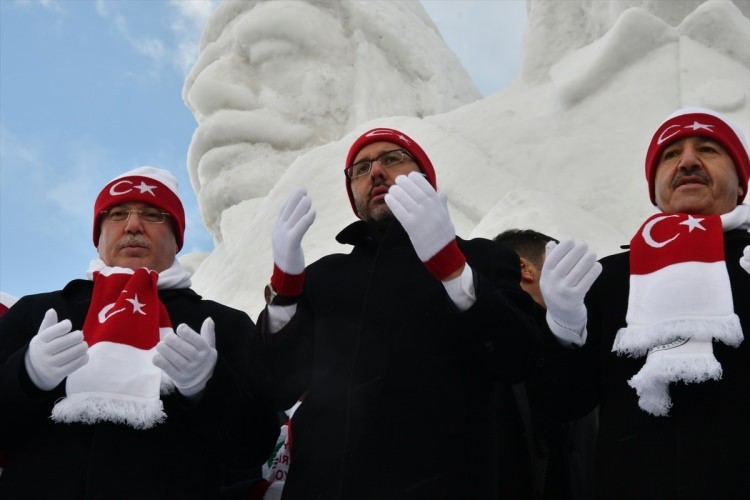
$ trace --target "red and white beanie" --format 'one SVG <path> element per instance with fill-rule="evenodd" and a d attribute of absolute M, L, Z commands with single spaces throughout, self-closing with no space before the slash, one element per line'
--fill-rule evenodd
<path fill-rule="evenodd" d="M 178 251 L 182 248 L 183 244 L 185 225 L 185 212 L 178 195 L 178 180 L 167 170 L 144 166 L 124 173 L 111 181 L 102 189 L 97 198 L 94 207 L 93 241 L 95 246 L 98 246 L 101 227 L 101 212 L 120 204 L 131 202 L 144 203 L 169 213 L 173 222 Z"/>
<path fill-rule="evenodd" d="M 745 187 L 745 193 L 739 197 L 738 204 L 743 202 L 746 193 L 750 176 L 750 162 L 749 149 L 746 140 L 740 128 L 715 111 L 703 108 L 683 108 L 670 115 L 657 129 L 652 138 L 648 148 L 645 163 L 645 171 L 652 203 L 656 205 L 654 180 L 656 169 L 659 163 L 662 151 L 670 144 L 678 140 L 692 136 L 700 136 L 707 137 L 716 141 L 724 147 L 734 162 L 741 185 Z"/>
<path fill-rule="evenodd" d="M 435 172 L 432 164 L 425 152 L 416 142 L 404 133 L 394 129 L 386 128 L 376 128 L 368 131 L 361 135 L 352 145 L 346 158 L 345 169 L 351 165 L 361 149 L 370 144 L 378 142 L 386 142 L 393 143 L 408 151 L 420 168 L 433 188 L 437 189 Z M 348 196 L 354 213 L 359 217 L 353 197 L 350 184 L 351 180 L 345 174 L 345 183 Z"/>

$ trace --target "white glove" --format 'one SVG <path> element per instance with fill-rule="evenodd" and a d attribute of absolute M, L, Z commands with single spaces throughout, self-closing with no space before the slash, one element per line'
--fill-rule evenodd
<path fill-rule="evenodd" d="M 583 299 L 602 269 L 601 264 L 597 261 L 596 254 L 590 250 L 585 242 L 566 239 L 557 244 L 553 241 L 547 243 L 546 249 L 547 253 L 542 269 L 540 281 L 540 287 L 547 309 L 547 320 L 551 320 L 566 329 L 581 334 L 584 330 L 587 320 L 587 312 Z"/>
<path fill-rule="evenodd" d="M 437 192 L 420 172 L 412 172 L 407 175 L 398 176 L 385 197 L 385 201 L 388 206 L 407 232 L 417 254 L 423 262 L 427 261 L 455 239 L 455 230 L 448 211 L 446 194 L 442 192 Z"/>
<path fill-rule="evenodd" d="M 750 245 L 744 248 L 743 256 L 741 257 L 739 262 L 741 267 L 749 274 L 750 274 Z"/>
<path fill-rule="evenodd" d="M 209 317 L 202 323 L 200 335 L 184 323 L 180 324 L 175 331 L 168 334 L 156 345 L 157 353 L 153 359 L 153 364 L 165 372 L 174 382 L 180 393 L 187 397 L 193 397 L 202 392 L 213 373 L 217 358 L 217 352 L 215 348 L 215 325 L 213 320 Z"/>
<path fill-rule="evenodd" d="M 84 340 L 83 333 L 79 330 L 72 331 L 72 323 L 68 319 L 58 322 L 57 312 L 51 308 L 46 313 L 37 333 L 31 340 L 25 356 L 25 366 L 30 379 L 41 390 L 48 391 L 56 387 L 69 375 L 88 362 L 88 345 Z"/>
<path fill-rule="evenodd" d="M 297 188 L 290 195 L 281 209 L 272 233 L 272 246 L 274 263 L 283 272 L 292 275 L 297 275 L 303 273 L 305 266 L 304 256 L 301 243 L 303 237 L 315 219 L 315 213 L 311 201 L 304 188 Z"/>
<path fill-rule="evenodd" d="M 742 204 L 737 206 L 731 212 L 720 215 L 722 223 L 722 227 L 725 232 L 734 229 L 741 229 L 750 230 L 750 205 L 746 205 Z"/>
<path fill-rule="evenodd" d="M 462 269 L 466 262 L 465 257 L 457 245 L 455 230 L 448 211 L 446 194 L 435 190 L 420 172 L 412 172 L 398 177 L 385 196 L 385 202 L 406 231 L 417 255 L 431 273 L 438 279 L 442 281 L 449 279 L 455 272 Z"/>

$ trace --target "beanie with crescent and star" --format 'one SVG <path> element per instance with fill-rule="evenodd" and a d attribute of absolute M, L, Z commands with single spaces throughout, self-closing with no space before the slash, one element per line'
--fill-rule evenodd
<path fill-rule="evenodd" d="M 127 172 L 110 181 L 102 190 L 95 201 L 94 210 L 93 239 L 94 245 L 98 246 L 101 227 L 101 216 L 103 211 L 120 204 L 130 202 L 143 203 L 165 211 L 170 215 L 172 220 L 178 251 L 182 248 L 185 228 L 185 214 L 183 206 L 178 196 L 178 180 L 167 170 L 144 166 Z"/>
<path fill-rule="evenodd" d="M 744 188 L 745 193 L 739 197 L 738 204 L 744 200 L 747 189 L 750 176 L 750 160 L 747 143 L 741 130 L 737 126 L 715 111 L 704 108 L 683 108 L 670 115 L 658 128 L 652 138 L 648 148 L 645 163 L 645 170 L 651 202 L 656 205 L 654 180 L 656 169 L 660 161 L 661 154 L 668 145 L 676 141 L 692 136 L 702 136 L 714 140 L 723 146 L 733 161 L 741 184 Z"/>

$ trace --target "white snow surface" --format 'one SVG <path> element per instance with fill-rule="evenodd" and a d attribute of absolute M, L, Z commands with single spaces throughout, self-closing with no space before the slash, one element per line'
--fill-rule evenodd
<path fill-rule="evenodd" d="M 645 150 L 657 126 L 676 109 L 695 106 L 712 108 L 736 123 L 747 137 L 750 130 L 750 0 L 569 0 L 563 1 L 527 0 L 528 18 L 523 44 L 521 76 L 507 88 L 483 98 L 418 1 L 226 1 L 213 13 L 203 32 L 200 57 L 185 82 L 183 97 L 199 123 L 189 150 L 188 167 L 204 220 L 217 245 L 209 255 L 182 255 L 181 261 L 194 271 L 193 287 L 204 296 L 246 311 L 255 319 L 263 306 L 263 289 L 272 272 L 271 233 L 279 209 L 295 186 L 307 188 L 318 216 L 302 243 L 308 264 L 325 255 L 351 251 L 333 239 L 342 228 L 356 219 L 346 195 L 343 170 L 348 148 L 361 133 L 376 126 L 397 128 L 421 144 L 435 166 L 438 189 L 446 192 L 458 236 L 491 238 L 508 227 L 532 228 L 558 238 L 571 236 L 585 240 L 602 257 L 619 251 L 654 208 L 650 203 L 644 173 Z"/>

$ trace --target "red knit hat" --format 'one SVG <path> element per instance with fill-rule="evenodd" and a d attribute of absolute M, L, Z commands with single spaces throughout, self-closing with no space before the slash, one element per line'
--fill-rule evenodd
<path fill-rule="evenodd" d="M 656 169 L 659 163 L 662 151 L 670 144 L 678 140 L 692 136 L 704 136 L 716 141 L 724 147 L 734 162 L 740 182 L 745 188 L 745 194 L 739 197 L 738 203 L 742 203 L 747 192 L 748 182 L 750 175 L 750 160 L 747 143 L 741 130 L 734 124 L 716 112 L 705 108 L 685 108 L 677 111 L 668 117 L 659 127 L 653 136 L 646 155 L 645 170 L 652 204 L 656 205 L 654 180 Z"/>
<path fill-rule="evenodd" d="M 423 149 L 413 140 L 405 134 L 397 130 L 388 128 L 375 128 L 364 133 L 353 143 L 346 158 L 345 169 L 351 165 L 361 149 L 370 144 L 377 142 L 388 142 L 396 144 L 408 151 L 422 171 L 433 188 L 437 189 L 435 173 L 433 166 Z M 348 196 L 354 213 L 359 218 L 350 185 L 351 180 L 345 174 L 345 183 Z"/>
<path fill-rule="evenodd" d="M 98 246 L 101 227 L 101 212 L 120 204 L 130 202 L 144 203 L 169 213 L 174 223 L 175 235 L 178 251 L 182 248 L 185 228 L 185 215 L 183 206 L 178 196 L 178 181 L 171 173 L 165 170 L 151 167 L 140 167 L 123 174 L 110 181 L 102 190 L 97 197 L 94 207 L 93 241 L 95 246 Z"/>

